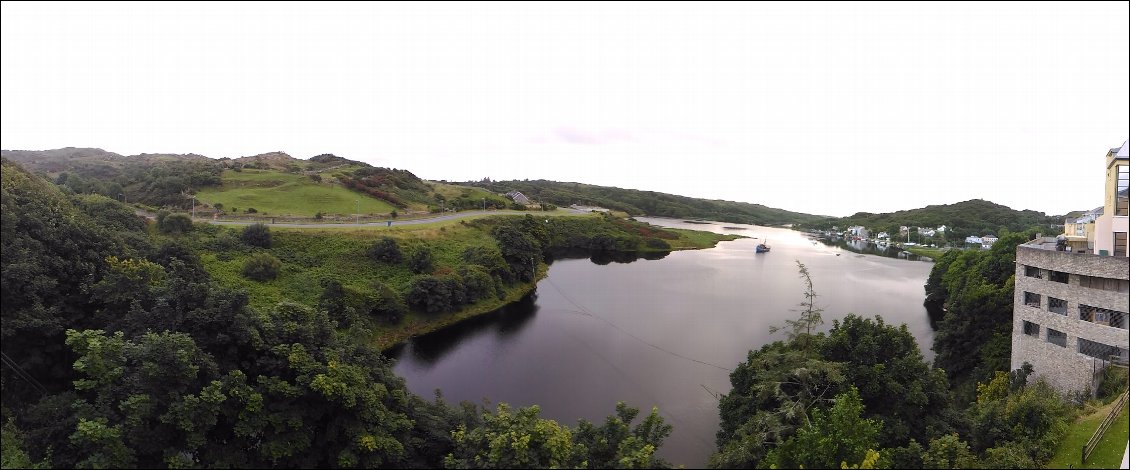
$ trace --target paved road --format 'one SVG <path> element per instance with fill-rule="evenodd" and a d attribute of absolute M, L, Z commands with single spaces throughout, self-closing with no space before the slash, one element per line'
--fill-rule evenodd
<path fill-rule="evenodd" d="M 355 227 L 386 227 L 389 219 L 381 219 L 373 222 L 353 223 L 271 223 L 267 220 L 247 221 L 234 221 L 214 220 L 199 218 L 194 221 L 222 225 L 249 225 L 262 222 L 275 227 L 310 228 Z M 541 211 L 527 211 L 523 212 L 513 211 L 467 211 L 425 218 L 411 219 L 393 219 L 392 226 L 398 226 L 431 223 L 464 218 L 480 215 L 517 215 L 521 214 L 548 215 Z M 573 209 L 565 209 L 575 215 L 586 214 L 589 212 Z"/>

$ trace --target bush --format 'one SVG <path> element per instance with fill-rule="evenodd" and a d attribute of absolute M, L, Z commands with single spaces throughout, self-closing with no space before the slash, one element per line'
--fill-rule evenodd
<path fill-rule="evenodd" d="M 670 250 L 671 246 L 666 240 L 655 238 L 649 238 L 645 240 L 645 245 L 649 248 L 655 249 Z"/>
<path fill-rule="evenodd" d="M 386 236 L 377 241 L 368 251 L 368 256 L 376 262 L 382 262 L 390 264 L 398 264 L 403 261 L 403 255 L 396 240 Z"/>
<path fill-rule="evenodd" d="M 377 282 L 372 285 L 373 293 L 369 296 L 368 311 L 370 315 L 381 321 L 392 324 L 398 323 L 407 312 L 407 307 L 399 294 L 389 287 L 381 283 Z"/>
<path fill-rule="evenodd" d="M 443 312 L 453 310 L 465 300 L 465 293 L 461 279 L 456 276 L 446 276 L 442 277 L 430 276 L 419 276 L 411 283 L 406 300 L 408 306 L 416 310 L 431 313 Z"/>
<path fill-rule="evenodd" d="M 408 266 L 413 273 L 420 274 L 431 274 L 434 270 L 434 257 L 430 249 L 426 247 L 418 247 L 410 256 L 408 262 Z"/>
<path fill-rule="evenodd" d="M 178 214 L 171 214 L 159 219 L 158 224 L 159 230 L 164 233 L 177 234 L 187 233 L 193 229 L 193 223 L 189 215 L 177 213 Z"/>
<path fill-rule="evenodd" d="M 485 298 L 496 293 L 496 284 L 494 280 L 484 267 L 475 265 L 465 265 L 458 268 L 458 274 L 462 278 L 465 295 L 467 303 L 473 303 L 480 299 Z"/>
<path fill-rule="evenodd" d="M 268 249 L 271 247 L 271 234 L 268 226 L 261 223 L 256 223 L 245 228 L 242 232 L 240 237 L 243 242 L 248 245 Z"/>
<path fill-rule="evenodd" d="M 246 213 L 257 213 L 258 211 L 254 208 L 247 208 L 246 211 Z"/>
<path fill-rule="evenodd" d="M 281 263 L 277 258 L 266 253 L 258 253 L 253 255 L 245 262 L 241 273 L 246 277 L 258 281 L 264 281 L 271 280 L 276 278 L 281 267 Z"/>

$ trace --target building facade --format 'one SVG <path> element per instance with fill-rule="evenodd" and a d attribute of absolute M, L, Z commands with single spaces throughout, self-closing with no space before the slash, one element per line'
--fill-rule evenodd
<path fill-rule="evenodd" d="M 1124 365 L 1130 362 L 1130 335 L 1128 313 L 1130 309 L 1130 261 L 1126 248 L 1127 216 L 1127 143 L 1107 153 L 1107 173 L 1103 211 L 1094 224 L 1094 251 L 1065 249 L 1066 236 L 1079 234 L 1080 226 L 1065 227 L 1065 234 L 1057 238 L 1039 238 L 1017 247 L 1016 255 L 1011 367 L 1015 370 L 1026 362 L 1032 364 L 1036 376 L 1044 378 L 1061 392 L 1094 391 L 1106 367 L 1113 362 Z M 1087 229 L 1084 223 L 1082 231 L 1085 238 Z"/>
<path fill-rule="evenodd" d="M 1094 253 L 1101 255 L 1110 255 L 1118 257 L 1129 257 L 1127 246 L 1127 237 L 1130 230 L 1130 199 L 1128 199 L 1128 187 L 1130 187 L 1130 156 L 1128 156 L 1128 146 L 1125 141 L 1120 148 L 1109 149 L 1106 158 L 1106 170 L 1104 208 L 1103 214 L 1097 218 L 1095 225 L 1095 240 Z"/>

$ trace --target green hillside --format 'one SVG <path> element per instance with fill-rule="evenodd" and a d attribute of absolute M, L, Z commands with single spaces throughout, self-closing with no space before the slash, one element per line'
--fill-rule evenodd
<path fill-rule="evenodd" d="M 307 175 L 280 172 L 271 170 L 246 169 L 237 172 L 229 169 L 222 172 L 221 185 L 203 188 L 196 193 L 198 201 L 211 205 L 220 203 L 225 210 L 230 211 L 234 208 L 240 211 L 252 208 L 261 213 L 281 215 L 312 216 L 316 213 L 350 215 L 358 212 L 362 214 L 387 214 L 395 208 L 387 202 L 346 189 L 342 185 L 326 181 L 328 178 L 316 180 Z"/>
<path fill-rule="evenodd" d="M 575 183 L 543 180 L 528 180 L 524 181 L 489 181 L 462 183 L 482 187 L 492 192 L 503 193 L 518 190 L 535 201 L 546 202 L 561 206 L 574 204 L 599 206 L 625 212 L 631 215 L 645 215 L 681 218 L 698 218 L 729 222 L 765 225 L 779 225 L 815 222 L 827 219 L 827 217 L 788 211 L 751 203 L 693 198 L 663 193 Z"/>
<path fill-rule="evenodd" d="M 1018 211 L 1002 205 L 979 199 L 974 199 L 953 204 L 941 205 L 932 205 L 922 208 L 877 214 L 861 212 L 845 218 L 828 220 L 821 223 L 807 225 L 814 228 L 828 228 L 835 226 L 842 228 L 859 224 L 874 231 L 886 231 L 893 234 L 899 233 L 899 226 L 923 227 L 935 228 L 941 225 L 947 225 L 946 237 L 951 241 L 963 239 L 967 236 L 992 234 L 998 235 L 1005 230 L 1017 232 L 1033 228 L 1052 230 L 1062 230 L 1063 216 L 1049 216 L 1042 212 L 1027 210 Z"/>

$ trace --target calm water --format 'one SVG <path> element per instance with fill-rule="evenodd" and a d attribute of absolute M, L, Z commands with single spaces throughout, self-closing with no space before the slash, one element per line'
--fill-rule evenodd
<path fill-rule="evenodd" d="M 515 406 L 541 405 L 542 416 L 573 426 L 582 417 L 599 424 L 621 400 L 646 412 L 654 405 L 674 429 L 659 454 L 673 463 L 702 468 L 713 451 L 719 419 L 715 394 L 729 392 L 729 370 L 745 359 L 748 351 L 783 336 L 769 334 L 768 327 L 794 317 L 804 289 L 794 260 L 802 261 L 810 271 L 826 323 L 824 329 L 847 314 L 882 315 L 888 323 L 906 323 L 930 361 L 933 335 L 922 300 L 931 263 L 865 255 L 817 243 L 794 231 L 728 223 L 701 225 L 666 219 L 639 218 L 654 224 L 758 237 L 721 243 L 714 249 L 675 252 L 658 260 L 610 260 L 568 259 L 554 262 L 533 295 L 508 308 L 412 341 L 389 352 L 397 361 L 395 369 L 413 392 L 429 398 L 438 387 L 448 401 L 505 402 Z M 772 249 L 770 253 L 754 254 L 754 246 L 766 238 Z"/>

